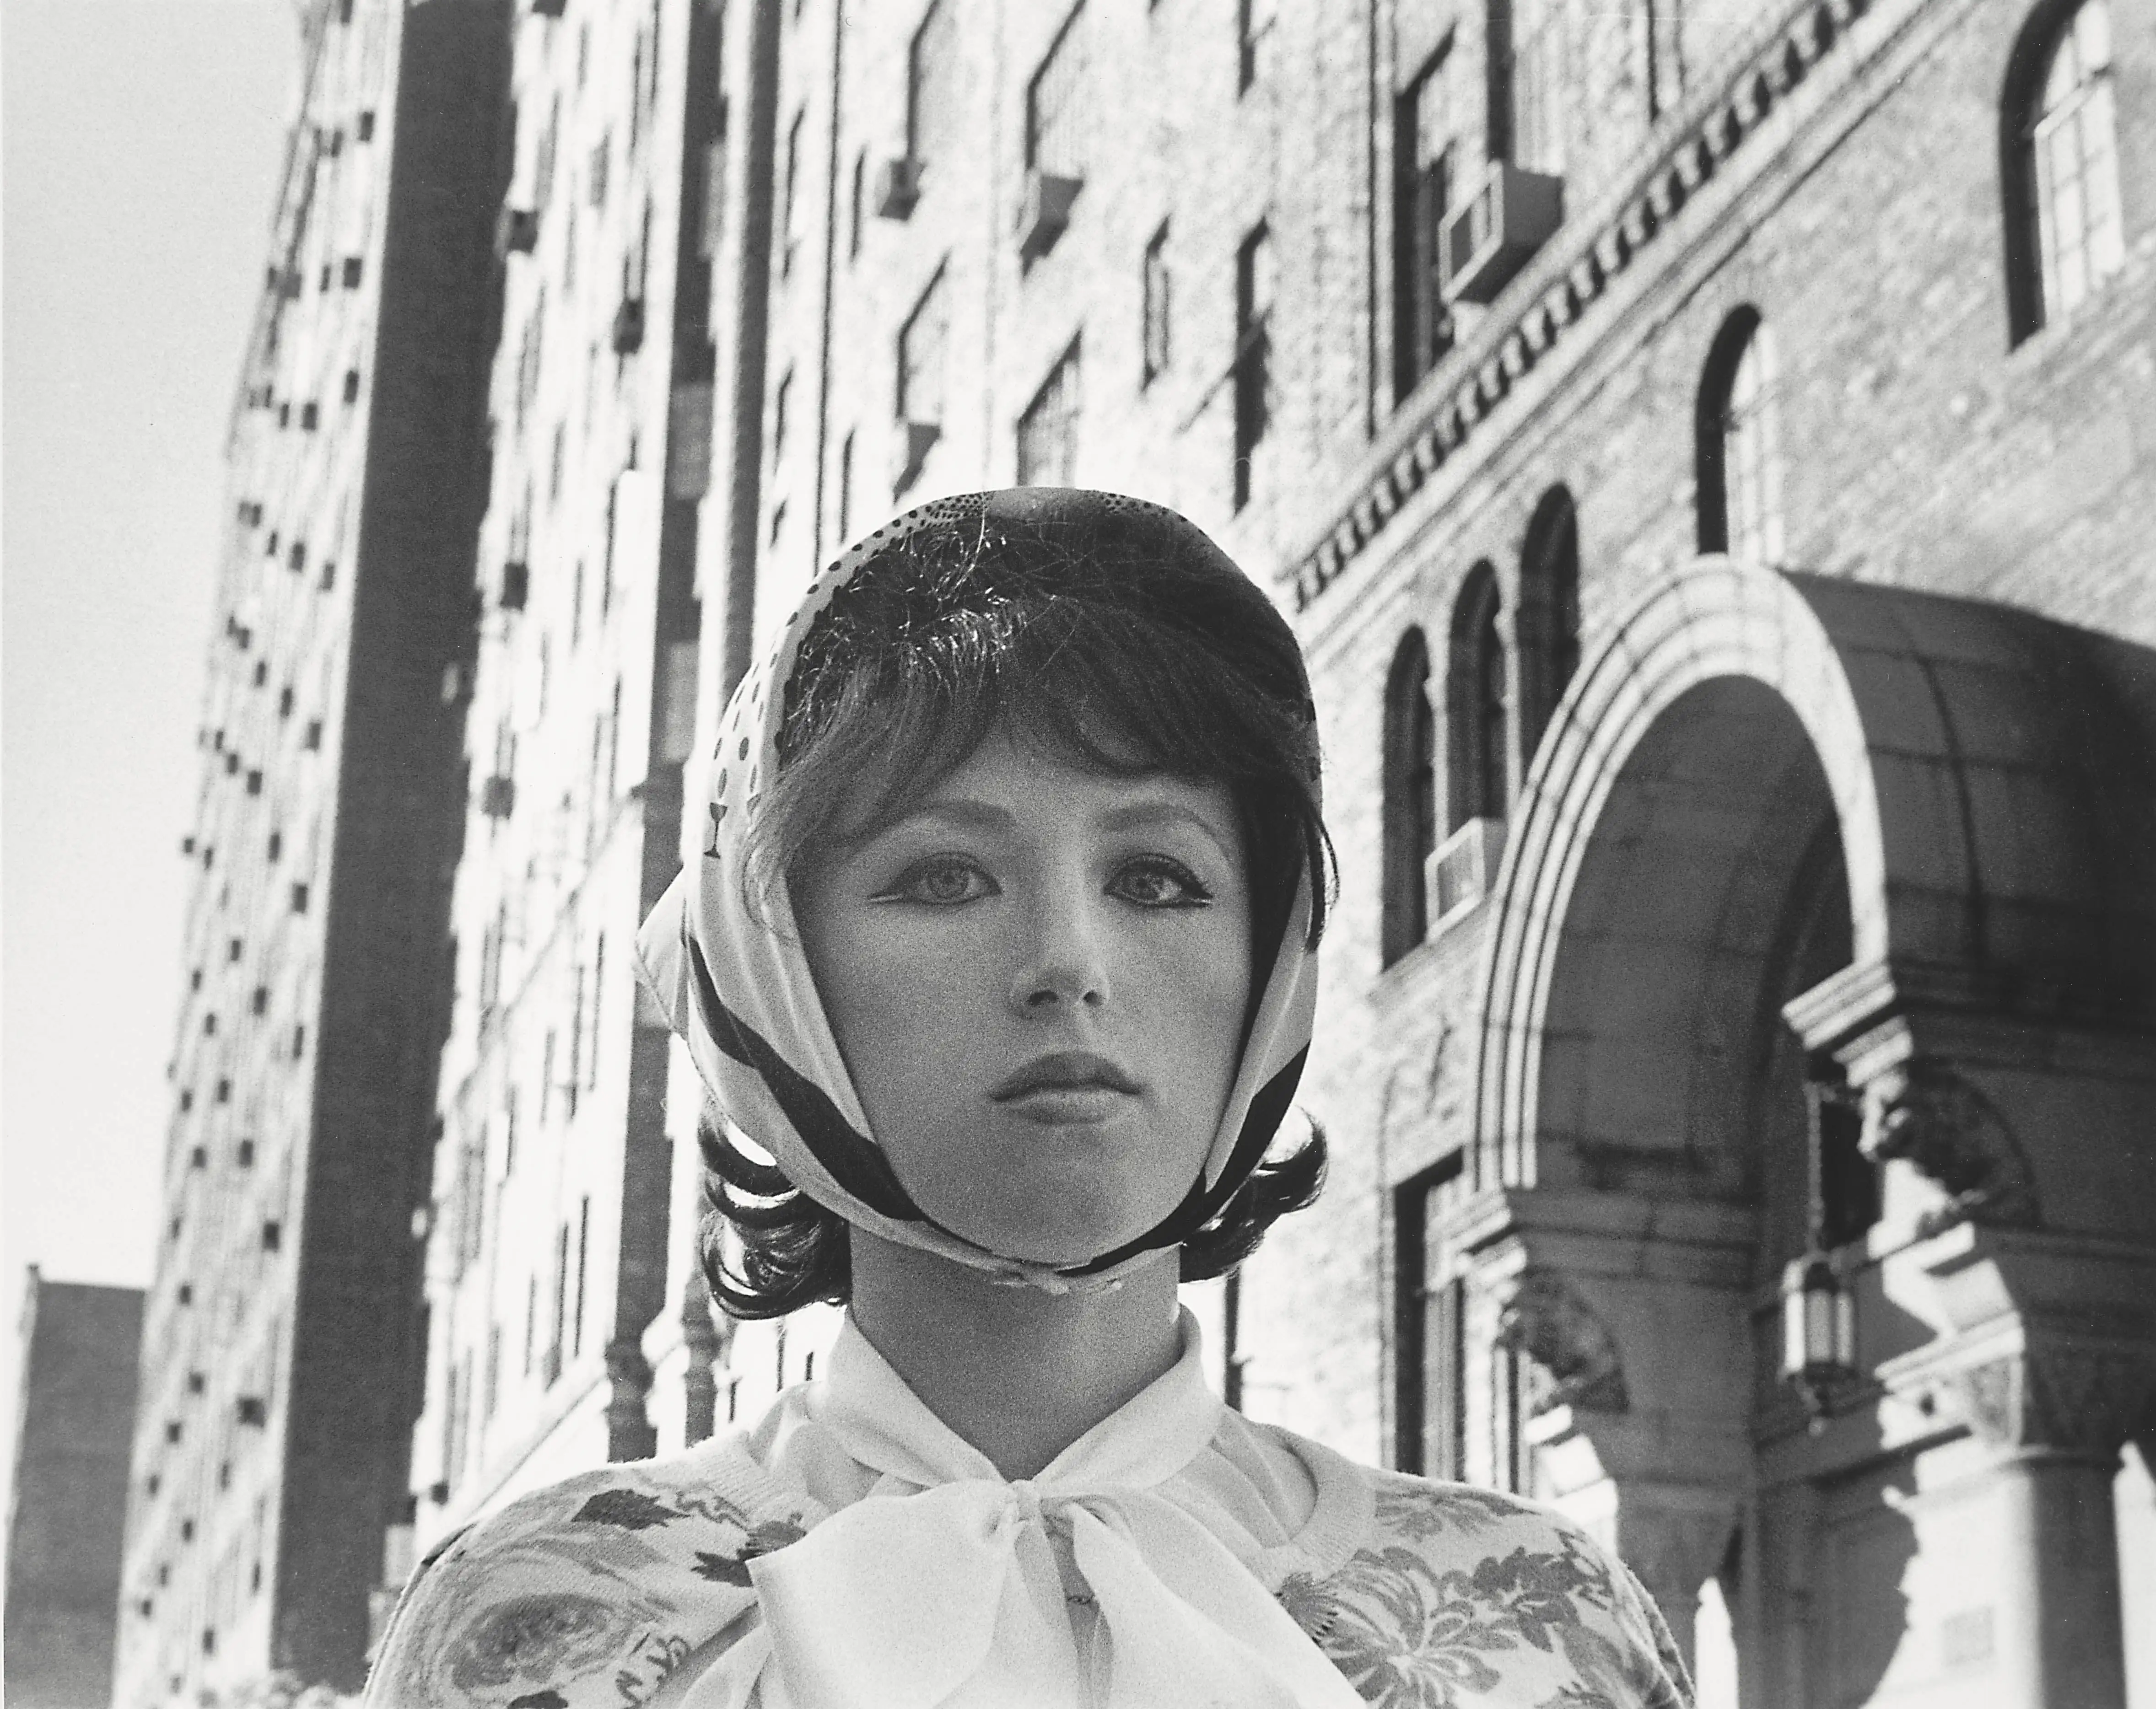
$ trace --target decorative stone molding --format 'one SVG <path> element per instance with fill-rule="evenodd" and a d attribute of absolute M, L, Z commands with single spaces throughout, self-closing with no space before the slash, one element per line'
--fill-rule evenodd
<path fill-rule="evenodd" d="M 1687 100 L 1669 119 L 1666 142 L 1537 257 L 1501 301 L 1514 305 L 1491 315 L 1434 372 L 1429 397 L 1375 448 L 1353 494 L 1319 539 L 1285 568 L 1281 577 L 1300 611 L 1308 608 L 1498 408 L 1515 384 L 1567 337 L 1709 180 L 1732 169 L 1732 159 L 1785 98 L 1849 37 L 1876 0 L 1796 0 L 1763 20 L 1733 55 L 1726 79 Z"/>
<path fill-rule="evenodd" d="M 1984 1095 L 1944 1064 L 1919 1057 L 1889 1069 L 1866 1087 L 1866 1123 L 1861 1147 L 1875 1161 L 1906 1160 L 1949 1196 L 1947 1205 L 1926 1214 L 1918 1224 L 1918 1238 L 1929 1238 L 1963 1221 L 1989 1227 L 2035 1228 L 2041 1223 L 2038 1197 L 2026 1156 L 2003 1118 Z"/>
<path fill-rule="evenodd" d="M 1496 1344 L 1528 1355 L 1552 1380 L 1536 1394 L 1532 1410 L 1537 1416 L 1563 1405 L 1581 1412 L 1622 1413 L 1629 1409 L 1630 1399 L 1621 1362 L 1614 1338 L 1596 1312 L 1559 1276 L 1548 1271 L 1529 1271 L 1501 1304 Z"/>
<path fill-rule="evenodd" d="M 1909 1250 L 1906 1256 L 1929 1277 L 1943 1325 L 1938 1339 L 1883 1363 L 1876 1373 L 1891 1394 L 1915 1404 L 1920 1413 L 1960 1422 L 1984 1443 L 2005 1450 L 2045 1449 L 2108 1464 L 2128 1440 L 2149 1440 L 2156 1421 L 2156 1252 L 2138 1246 L 1966 1223 Z"/>
<path fill-rule="evenodd" d="M 1941 1383 L 1953 1410 L 1979 1438 L 1991 1446 L 2011 1449 L 2041 1447 L 2108 1462 L 2127 1441 L 2145 1435 L 2151 1403 L 2156 1400 L 2156 1352 L 2108 1346 L 2046 1344 L 2040 1341 L 2015 1354 L 2006 1354 L 1944 1373 Z"/>

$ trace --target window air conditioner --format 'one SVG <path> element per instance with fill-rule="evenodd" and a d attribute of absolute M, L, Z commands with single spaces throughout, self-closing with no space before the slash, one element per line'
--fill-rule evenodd
<path fill-rule="evenodd" d="M 532 0 L 531 11 L 533 15 L 546 18 L 558 18 L 562 16 L 566 9 L 566 0 Z"/>
<path fill-rule="evenodd" d="M 516 793 L 513 778 L 506 776 L 493 775 L 485 779 L 482 785 L 480 810 L 486 816 L 495 819 L 506 819 L 513 811 Z"/>
<path fill-rule="evenodd" d="M 1440 246 L 1442 294 L 1446 301 L 1489 302 L 1556 229 L 1562 218 L 1562 179 L 1555 175 L 1531 172 L 1502 161 L 1492 162 L 1481 182 L 1444 225 Z"/>
<path fill-rule="evenodd" d="M 1070 208 L 1084 182 L 1081 178 L 1050 174 L 1034 168 L 1027 172 L 1016 223 L 1021 259 L 1029 264 L 1048 253 L 1069 223 Z"/>
<path fill-rule="evenodd" d="M 1479 818 L 1468 820 L 1445 839 L 1428 858 L 1425 868 L 1427 903 L 1430 919 L 1438 924 L 1481 901 L 1495 885 L 1507 837 L 1507 822 L 1502 819 Z"/>
<path fill-rule="evenodd" d="M 644 305 L 641 297 L 632 296 L 623 299 L 613 319 L 612 331 L 613 348 L 618 355 L 626 356 L 639 350 L 644 336 Z"/>
<path fill-rule="evenodd" d="M 897 157 L 883 160 L 878 168 L 875 187 L 875 212 L 879 217 L 901 221 L 907 220 L 919 199 L 922 162 L 912 157 Z"/>
<path fill-rule="evenodd" d="M 505 206 L 498 213 L 495 235 L 495 249 L 497 255 L 505 257 L 511 253 L 531 254 L 536 247 L 538 219 L 536 209 Z"/>
<path fill-rule="evenodd" d="M 928 453 L 941 436 L 940 423 L 901 420 L 897 424 L 896 454 L 894 459 L 893 480 L 894 495 L 903 493 L 917 479 Z"/>
<path fill-rule="evenodd" d="M 523 610 L 529 597 L 529 565 L 522 561 L 509 561 L 503 565 L 499 603 L 502 609 Z"/>

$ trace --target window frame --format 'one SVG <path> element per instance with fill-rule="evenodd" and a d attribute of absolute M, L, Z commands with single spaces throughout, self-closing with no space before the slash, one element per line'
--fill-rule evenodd
<path fill-rule="evenodd" d="M 1383 702 L 1380 965 L 1389 968 L 1425 940 L 1431 925 L 1425 877 L 1428 860 L 1438 845 L 1438 721 L 1431 695 L 1432 662 L 1426 634 L 1419 625 L 1409 629 L 1397 643 L 1386 679 Z"/>
<path fill-rule="evenodd" d="M 1017 451 L 1016 484 L 1021 485 L 1070 485 L 1075 481 L 1077 457 L 1077 426 L 1082 406 L 1081 334 L 1074 336 L 1050 366 L 1040 385 L 1017 420 L 1015 436 Z M 1060 478 L 1042 480 L 1037 440 L 1045 429 L 1054 428 L 1053 444 L 1060 467 Z"/>

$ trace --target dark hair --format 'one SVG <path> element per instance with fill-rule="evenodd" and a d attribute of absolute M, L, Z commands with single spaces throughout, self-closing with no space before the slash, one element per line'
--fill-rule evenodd
<path fill-rule="evenodd" d="M 1235 804 L 1250 867 L 1254 974 L 1246 1032 L 1286 929 L 1302 875 L 1312 876 L 1309 945 L 1321 936 L 1331 884 L 1331 849 L 1319 811 L 1314 713 L 1294 635 L 1271 603 L 1187 523 L 1151 511 L 1168 521 L 1104 530 L 922 531 L 894 542 L 839 589 L 811 625 L 785 689 L 777 774 L 765 791 L 742 880 L 755 894 L 789 880 L 806 850 L 874 834 L 963 762 L 998 724 L 1013 723 L 1090 767 L 1120 776 L 1160 772 L 1224 783 Z M 850 1294 L 849 1229 L 844 1219 L 798 1191 L 779 1168 L 744 1152 L 709 1110 L 698 1130 L 705 1175 L 700 1251 L 714 1295 L 737 1318 L 773 1318 L 814 1301 L 844 1302 Z M 1261 1163 L 1214 1218 L 1180 1242 L 1183 1280 L 1216 1277 L 1243 1261 L 1276 1219 L 1314 1201 L 1325 1173 L 1326 1142 L 1317 1126 L 1292 1153 Z M 729 1262 L 728 1225 L 738 1239 L 739 1266 Z M 867 802 L 856 793 L 863 778 L 880 780 Z"/>

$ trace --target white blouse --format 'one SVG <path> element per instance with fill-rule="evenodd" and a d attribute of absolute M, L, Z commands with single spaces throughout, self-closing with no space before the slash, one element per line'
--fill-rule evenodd
<path fill-rule="evenodd" d="M 1199 1327 L 1185 1310 L 1177 1364 L 1031 1478 L 1009 1481 L 922 1403 L 847 1316 L 822 1379 L 787 1391 L 742 1446 L 781 1484 L 802 1489 L 832 1515 L 794 1545 L 749 1563 L 760 1606 L 760 1629 L 731 1644 L 677 1698 L 683 1709 L 837 1709 L 857 1705 L 1092 1709 L 1214 1702 L 1293 1709 L 1360 1709 L 1363 1700 L 1274 1596 L 1287 1571 L 1309 1564 L 1313 1522 L 1348 1544 L 1368 1521 L 1368 1494 L 1344 1462 L 1327 1479 L 1296 1451 L 1224 1406 L 1204 1383 Z"/>

